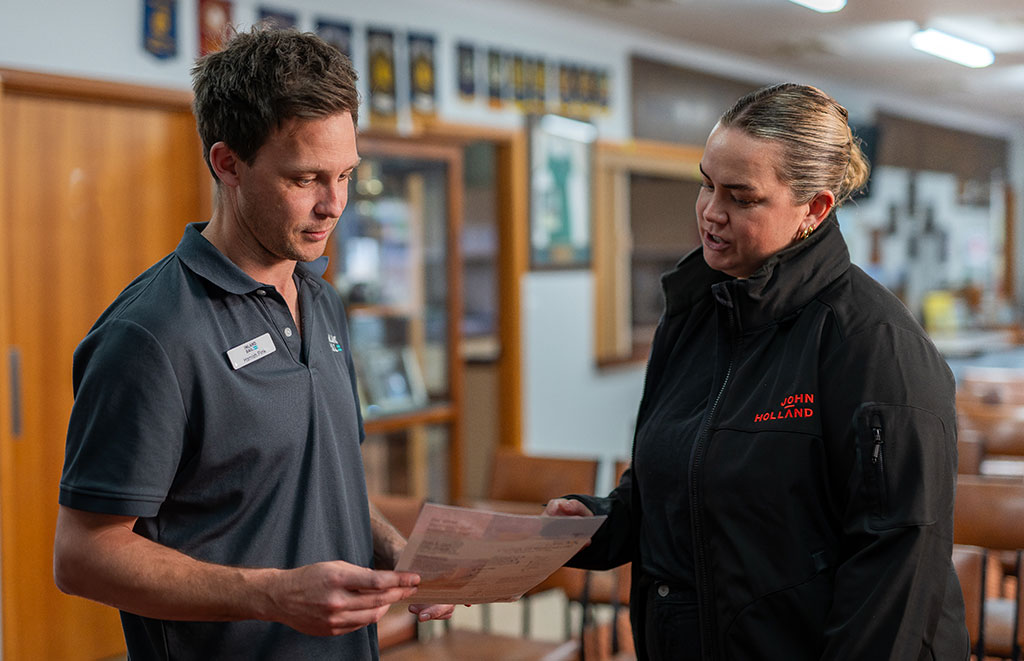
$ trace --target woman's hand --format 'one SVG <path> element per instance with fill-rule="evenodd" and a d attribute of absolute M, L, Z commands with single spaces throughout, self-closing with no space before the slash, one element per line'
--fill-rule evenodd
<path fill-rule="evenodd" d="M 584 505 L 580 500 L 559 498 L 550 500 L 545 506 L 544 515 L 553 516 L 593 516 L 593 512 Z"/>

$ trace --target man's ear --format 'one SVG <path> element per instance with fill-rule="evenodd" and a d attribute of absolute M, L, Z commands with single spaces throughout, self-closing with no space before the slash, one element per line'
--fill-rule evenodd
<path fill-rule="evenodd" d="M 235 152 L 222 141 L 219 141 L 210 146 L 209 157 L 211 166 L 220 181 L 229 186 L 237 186 L 239 183 L 238 167 L 240 160 Z"/>

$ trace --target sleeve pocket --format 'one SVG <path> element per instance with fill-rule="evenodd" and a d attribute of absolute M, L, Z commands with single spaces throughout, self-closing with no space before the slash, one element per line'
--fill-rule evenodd
<path fill-rule="evenodd" d="M 941 419 L 929 411 L 905 405 L 865 403 L 858 409 L 855 419 L 857 444 L 863 496 L 866 500 L 870 527 L 876 530 L 933 524 L 944 512 L 952 498 L 952 487 L 948 463 L 947 432 Z"/>

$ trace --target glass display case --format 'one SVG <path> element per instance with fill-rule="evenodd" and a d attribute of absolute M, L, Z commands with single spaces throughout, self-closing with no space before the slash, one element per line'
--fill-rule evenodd
<path fill-rule="evenodd" d="M 362 160 L 353 175 L 347 205 L 334 236 L 331 279 L 346 302 L 352 350 L 367 438 L 364 444 L 368 483 L 373 490 L 402 493 L 444 501 L 458 496 L 457 461 L 459 436 L 457 411 L 462 397 L 458 357 L 461 305 L 460 260 L 458 240 L 461 223 L 462 152 L 458 148 L 420 144 L 413 141 L 364 138 L 359 141 Z"/>

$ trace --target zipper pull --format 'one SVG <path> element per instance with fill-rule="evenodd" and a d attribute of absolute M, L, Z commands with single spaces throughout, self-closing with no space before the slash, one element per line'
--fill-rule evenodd
<path fill-rule="evenodd" d="M 880 426 L 873 426 L 871 429 L 874 443 L 871 460 L 873 465 L 878 464 L 881 458 L 882 444 L 883 446 L 882 431 Z"/>

